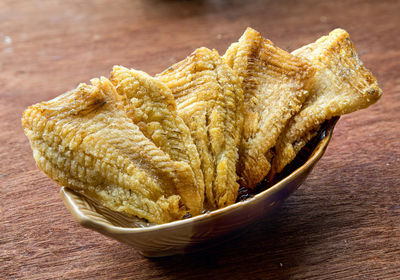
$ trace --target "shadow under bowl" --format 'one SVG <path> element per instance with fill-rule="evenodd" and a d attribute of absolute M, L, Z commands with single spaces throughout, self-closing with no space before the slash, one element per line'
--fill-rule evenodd
<path fill-rule="evenodd" d="M 101 233 L 124 243 L 131 245 L 140 251 L 146 257 L 158 257 L 195 252 L 213 246 L 216 240 L 220 242 L 235 233 L 239 232 L 268 214 L 294 192 L 304 181 L 314 166 L 323 155 L 331 139 L 334 127 L 339 118 L 334 118 L 324 123 L 316 137 L 301 151 L 292 164 L 285 169 L 274 185 L 245 200 L 221 209 L 190 218 L 159 225 L 150 225 L 138 218 L 132 218 L 110 210 L 79 194 L 68 188 L 61 188 L 60 193 L 65 204 L 76 220 L 83 226 Z"/>

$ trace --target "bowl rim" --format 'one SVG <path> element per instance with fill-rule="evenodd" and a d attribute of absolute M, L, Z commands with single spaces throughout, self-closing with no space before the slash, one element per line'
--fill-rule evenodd
<path fill-rule="evenodd" d="M 142 233 L 177 227 L 182 227 L 188 224 L 205 220 L 215 216 L 219 216 L 223 214 L 239 207 L 256 202 L 271 194 L 275 193 L 283 188 L 287 183 L 291 181 L 303 172 L 304 170 L 309 168 L 317 162 L 323 155 L 332 137 L 333 130 L 340 117 L 336 117 L 331 120 L 325 131 L 325 136 L 319 141 L 306 162 L 297 168 L 290 174 L 267 189 L 243 201 L 237 202 L 226 207 L 215 210 L 186 219 L 173 221 L 168 223 L 154 225 L 147 227 L 124 227 L 108 224 L 102 221 L 96 220 L 85 215 L 75 203 L 73 198 L 67 193 L 72 193 L 76 195 L 81 196 L 80 194 L 68 188 L 62 187 L 60 190 L 60 194 L 66 206 L 75 218 L 82 226 L 99 229 L 112 234 L 121 233 L 125 234 L 130 233 Z"/>

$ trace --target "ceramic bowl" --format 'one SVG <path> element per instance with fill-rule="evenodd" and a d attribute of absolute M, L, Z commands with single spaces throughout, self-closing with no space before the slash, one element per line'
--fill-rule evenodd
<path fill-rule="evenodd" d="M 89 199 L 67 188 L 62 188 L 60 192 L 65 204 L 78 222 L 83 226 L 101 233 L 124 243 L 130 244 L 136 248 L 144 255 L 150 257 L 158 257 L 193 252 L 209 247 L 246 228 L 270 212 L 280 204 L 298 188 L 324 153 L 332 136 L 333 129 L 338 118 L 326 122 L 321 128 L 319 134 L 302 150 L 294 161 L 296 163 L 286 167 L 280 179 L 272 186 L 247 199 L 224 208 L 191 218 L 160 225 L 149 225 L 137 218 L 132 218 L 110 210 L 97 204 Z"/>

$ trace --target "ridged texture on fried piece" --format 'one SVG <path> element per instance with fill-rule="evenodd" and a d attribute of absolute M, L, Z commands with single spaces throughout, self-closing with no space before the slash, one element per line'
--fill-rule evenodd
<path fill-rule="evenodd" d="M 323 36 L 315 42 L 294 51 L 293 54 L 299 57 L 306 59 L 311 62 L 316 69 L 316 73 L 311 82 L 310 94 L 299 113 L 292 118 L 282 134 L 279 138 L 276 147 L 276 154 L 273 161 L 273 172 L 278 174 L 289 163 L 293 160 L 302 147 L 309 141 L 325 120 L 361 109 L 365 108 L 374 103 L 379 99 L 382 93 L 375 78 L 363 65 L 358 56 L 347 32 L 341 29 L 336 29 L 327 36 Z"/>
<path fill-rule="evenodd" d="M 252 29 L 248 28 L 237 43 L 232 44 L 223 57 L 227 64 L 240 76 L 244 93 L 244 122 L 243 137 L 239 152 L 240 156 L 238 170 L 241 185 L 247 188 L 254 188 L 269 172 L 271 165 L 271 148 L 273 148 L 280 134 L 291 117 L 299 111 L 308 94 L 309 80 L 314 71 L 310 64 L 276 47 L 271 41 L 264 39 L 260 33 Z"/>
<path fill-rule="evenodd" d="M 193 173 L 193 182 L 181 191 L 190 191 L 185 195 L 181 194 L 185 204 L 191 206 L 191 215 L 197 215 L 203 210 L 204 192 L 204 181 L 202 172 L 200 166 L 200 160 L 199 155 L 191 137 L 189 129 L 178 115 L 176 111 L 176 104 L 171 91 L 165 84 L 158 80 L 141 71 L 131 70 L 121 66 L 114 66 L 110 79 L 116 88 L 119 95 L 123 97 L 125 106 L 125 110 L 134 123 L 138 126 L 145 136 L 150 139 L 162 150 L 170 156 L 172 160 L 185 162 L 190 165 Z M 188 187 L 193 185 L 193 189 Z"/>
<path fill-rule="evenodd" d="M 237 76 L 233 74 L 232 70 L 224 63 L 216 51 L 212 51 L 206 48 L 200 48 L 184 60 L 176 64 L 157 76 L 160 80 L 168 85 L 176 100 L 178 113 L 188 126 L 199 153 L 205 182 L 206 208 L 211 209 L 223 207 L 235 202 L 238 192 L 238 187 L 236 171 L 236 166 L 238 157 L 237 148 L 241 137 L 243 105 L 243 96 Z"/>
<path fill-rule="evenodd" d="M 192 182 L 191 177 L 191 168 L 187 163 L 174 161 L 145 136 L 126 114 L 120 97 L 111 82 L 104 78 L 91 80 L 93 85 L 80 84 L 78 88 L 49 101 L 33 105 L 24 112 L 22 122 L 24 130 L 30 141 L 37 164 L 48 176 L 61 185 L 68 187 L 93 199 L 113 210 L 140 217 L 159 224 L 179 219 L 191 208 L 183 204 L 178 190 L 185 187 Z"/>

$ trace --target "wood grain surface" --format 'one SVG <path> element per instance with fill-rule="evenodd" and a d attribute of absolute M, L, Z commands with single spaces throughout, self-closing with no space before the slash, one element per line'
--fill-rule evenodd
<path fill-rule="evenodd" d="M 0 5 L 0 202 L 1 209 L 0 240 L 0 279 L 400 279 L 400 15 L 400 1 L 247 1 L 209 0 L 179 1 L 175 0 L 121 1 L 3 1 Z M 217 49 L 221 53 L 240 36 L 247 26 L 254 27 L 282 48 L 291 51 L 318 38 L 336 27 L 342 27 L 349 32 L 364 63 L 377 77 L 385 95 L 375 106 L 341 118 L 327 152 L 304 184 L 276 212 L 252 227 L 240 238 L 199 254 L 158 259 L 145 259 L 133 248 L 81 227 L 75 222 L 59 197 L 59 187 L 42 173 L 35 165 L 30 147 L 21 127 L 20 120 L 23 110 L 31 104 L 52 98 L 93 77 L 107 76 L 114 64 L 121 64 L 155 74 L 185 57 L 197 47 L 204 46 Z"/>

